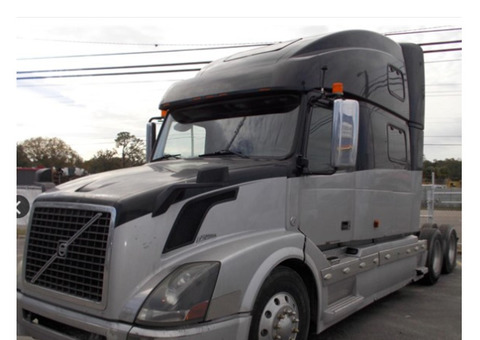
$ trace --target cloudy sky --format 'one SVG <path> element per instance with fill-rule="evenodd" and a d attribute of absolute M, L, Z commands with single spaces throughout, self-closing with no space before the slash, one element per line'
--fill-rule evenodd
<path fill-rule="evenodd" d="M 350 29 L 367 29 L 390 35 L 393 40 L 423 43 L 462 41 L 463 23 L 461 17 L 371 17 L 363 16 L 329 17 L 301 15 L 294 11 L 255 15 L 251 10 L 247 16 L 244 7 L 234 16 L 221 12 L 217 14 L 193 11 L 193 6 L 186 12 L 174 12 L 171 16 L 161 12 L 125 15 L 129 12 L 111 13 L 105 8 L 96 16 L 61 11 L 53 16 L 44 8 L 31 8 L 15 19 L 15 51 L 17 78 L 15 95 L 16 143 L 34 137 L 57 137 L 65 141 L 86 160 L 91 158 L 97 151 L 114 148 L 114 140 L 118 132 L 127 131 L 141 138 L 145 136 L 145 121 L 158 114 L 158 105 L 164 92 L 173 82 L 194 76 L 196 72 L 183 70 L 201 68 L 204 64 L 176 66 L 144 67 L 150 65 L 212 61 L 249 48 L 241 45 L 262 44 Z M 426 53 L 426 108 L 425 155 L 428 160 L 462 157 L 462 51 Z M 424 46 L 424 50 L 454 49 L 463 47 L 461 42 L 441 45 Z M 137 74 L 150 71 L 169 71 L 165 73 Z M 117 75 L 104 76 L 111 71 Z M 188 13 L 181 17 L 175 13 Z M 48 70 L 55 72 L 30 72 Z"/>

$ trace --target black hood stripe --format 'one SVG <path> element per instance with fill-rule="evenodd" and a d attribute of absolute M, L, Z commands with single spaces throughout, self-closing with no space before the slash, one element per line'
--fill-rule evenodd
<path fill-rule="evenodd" d="M 171 230 L 164 248 L 163 253 L 166 253 L 175 249 L 194 243 L 204 219 L 210 209 L 216 205 L 227 202 L 236 200 L 238 192 L 238 187 L 217 192 L 196 198 L 186 203 L 179 213 Z"/>

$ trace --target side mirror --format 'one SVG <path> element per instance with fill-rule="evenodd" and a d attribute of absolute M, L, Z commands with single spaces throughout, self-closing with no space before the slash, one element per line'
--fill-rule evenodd
<path fill-rule="evenodd" d="M 334 101 L 333 123 L 332 136 L 332 165 L 337 168 L 350 168 L 356 165 L 357 150 L 358 142 L 359 120 L 359 101 L 342 99 L 338 99 Z"/>
<path fill-rule="evenodd" d="M 146 129 L 146 162 L 150 162 L 153 152 L 154 147 L 156 142 L 157 134 L 157 125 L 162 122 L 163 122 L 163 118 L 161 117 L 152 117 L 147 124 Z"/>

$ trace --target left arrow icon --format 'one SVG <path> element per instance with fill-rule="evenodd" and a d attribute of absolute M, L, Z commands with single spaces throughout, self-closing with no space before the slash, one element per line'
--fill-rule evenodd
<path fill-rule="evenodd" d="M 17 203 L 16 207 L 17 213 L 17 218 L 21 218 L 25 216 L 26 216 L 29 211 L 30 207 L 30 205 L 28 201 L 24 196 L 18 195 L 17 196 Z"/>

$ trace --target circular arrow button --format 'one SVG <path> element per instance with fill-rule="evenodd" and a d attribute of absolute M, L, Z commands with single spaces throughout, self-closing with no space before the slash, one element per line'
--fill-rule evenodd
<path fill-rule="evenodd" d="M 29 211 L 30 207 L 30 205 L 28 201 L 24 196 L 18 195 L 17 196 L 17 206 L 16 204 L 17 212 L 17 218 L 21 218 L 25 216 L 26 216 Z"/>

